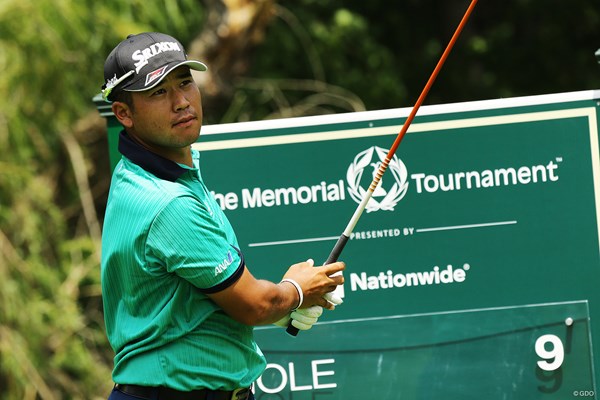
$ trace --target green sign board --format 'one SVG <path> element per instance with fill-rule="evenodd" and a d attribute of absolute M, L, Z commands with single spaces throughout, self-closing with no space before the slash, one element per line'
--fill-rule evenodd
<path fill-rule="evenodd" d="M 596 398 L 600 336 L 600 247 L 599 243 L 600 165 L 598 138 L 598 91 L 560 94 L 422 107 L 409 130 L 341 256 L 346 265 L 343 304 L 323 316 L 314 328 L 293 338 L 277 327 L 257 327 L 255 335 L 270 364 L 256 386 L 257 400 L 350 399 L 568 399 L 574 397 Z M 202 175 L 234 226 L 247 263 L 255 276 L 278 281 L 290 264 L 311 258 L 324 261 L 353 213 L 411 109 L 398 109 L 203 127 L 200 140 L 195 146 L 201 151 Z"/>

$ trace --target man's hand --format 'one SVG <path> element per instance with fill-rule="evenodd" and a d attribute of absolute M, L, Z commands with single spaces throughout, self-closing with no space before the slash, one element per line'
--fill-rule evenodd
<path fill-rule="evenodd" d="M 323 307 L 316 305 L 311 307 L 295 310 L 278 321 L 273 324 L 285 328 L 289 326 L 291 319 L 291 325 L 300 330 L 307 330 L 311 329 L 323 312 Z M 338 295 L 333 292 L 329 292 L 324 295 L 324 298 L 335 307 L 343 303 L 343 300 Z"/>
<path fill-rule="evenodd" d="M 310 258 L 308 261 L 292 265 L 287 271 L 283 278 L 292 280 L 298 283 L 303 292 L 303 304 L 307 306 L 318 305 L 331 310 L 334 308 L 335 302 L 331 302 L 325 295 L 335 290 L 337 286 L 343 284 L 344 279 L 340 272 L 345 268 L 344 262 L 337 262 L 322 266 L 314 267 L 314 261 Z"/>
<path fill-rule="evenodd" d="M 310 307 L 296 310 L 292 312 L 288 315 L 273 324 L 282 327 L 287 328 L 291 319 L 291 325 L 295 327 L 300 330 L 307 330 L 311 329 L 313 325 L 317 322 L 318 318 L 322 315 L 323 307 L 315 305 Z"/>

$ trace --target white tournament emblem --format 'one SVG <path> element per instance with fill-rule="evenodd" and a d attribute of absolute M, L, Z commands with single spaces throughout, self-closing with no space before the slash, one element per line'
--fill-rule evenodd
<path fill-rule="evenodd" d="M 404 196 L 408 190 L 407 170 L 403 162 L 394 155 L 388 166 L 388 171 L 380 181 L 366 207 L 367 212 L 382 210 L 393 211 L 395 206 Z M 381 164 L 386 158 L 388 151 L 376 146 L 370 148 L 357 154 L 347 171 L 346 177 L 348 185 L 348 191 L 350 195 L 355 202 L 360 203 Z M 365 169 L 369 168 L 372 172 L 366 185 L 366 189 L 361 186 L 361 181 Z M 387 183 L 391 176 L 395 182 L 390 186 L 384 184 L 384 179 Z M 373 160 L 375 153 L 378 159 Z"/>

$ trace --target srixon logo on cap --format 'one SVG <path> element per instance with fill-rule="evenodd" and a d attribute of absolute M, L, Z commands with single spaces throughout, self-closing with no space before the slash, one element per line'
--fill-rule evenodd
<path fill-rule="evenodd" d="M 171 51 L 175 51 L 182 52 L 177 42 L 160 42 L 152 45 L 144 49 L 135 51 L 132 55 L 132 60 L 137 61 L 135 64 L 137 74 L 144 66 L 148 64 L 148 60 L 155 56 L 164 52 Z"/>

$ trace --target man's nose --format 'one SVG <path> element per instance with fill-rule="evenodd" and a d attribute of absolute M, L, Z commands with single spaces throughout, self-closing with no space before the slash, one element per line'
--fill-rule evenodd
<path fill-rule="evenodd" d="M 186 109 L 190 104 L 189 100 L 187 98 L 183 92 L 179 90 L 175 90 L 174 92 L 173 90 L 173 104 L 175 111 L 180 111 Z"/>

